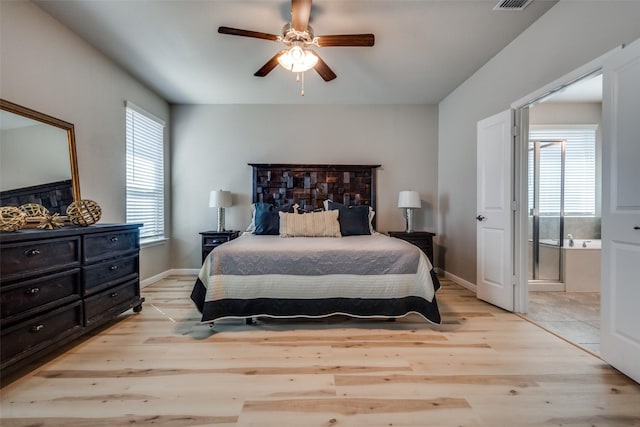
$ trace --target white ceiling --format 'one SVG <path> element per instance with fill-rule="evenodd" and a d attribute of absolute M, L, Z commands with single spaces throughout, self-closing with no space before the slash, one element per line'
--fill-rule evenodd
<path fill-rule="evenodd" d="M 127 0 L 33 0 L 36 4 L 172 103 L 191 104 L 436 104 L 463 82 L 525 29 L 555 4 L 555 0 L 535 0 L 522 11 L 493 11 L 498 0 L 314 0 L 311 23 L 317 35 L 361 33 L 375 33 L 375 47 L 327 47 L 314 49 L 339 77 L 325 83 L 313 70 L 305 74 L 305 97 L 300 97 L 295 75 L 279 67 L 263 78 L 252 75 L 282 47 L 277 42 L 218 34 L 217 29 L 220 25 L 277 34 L 288 20 L 290 2 L 277 0 L 175 0 L 153 1 Z"/>

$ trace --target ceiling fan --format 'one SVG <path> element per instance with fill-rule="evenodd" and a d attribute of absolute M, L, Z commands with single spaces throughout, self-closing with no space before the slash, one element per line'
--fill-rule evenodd
<path fill-rule="evenodd" d="M 287 70 L 297 73 L 302 73 L 313 68 L 326 81 L 331 81 L 337 77 L 331 68 L 312 50 L 308 48 L 312 46 L 322 47 L 343 46 L 369 47 L 374 45 L 375 38 L 373 34 L 359 34 L 315 36 L 309 21 L 311 12 L 312 0 L 291 0 L 291 22 L 284 25 L 281 36 L 267 33 L 219 26 L 218 33 L 269 40 L 283 43 L 287 49 L 280 50 L 253 75 L 263 78 L 279 64 Z"/>

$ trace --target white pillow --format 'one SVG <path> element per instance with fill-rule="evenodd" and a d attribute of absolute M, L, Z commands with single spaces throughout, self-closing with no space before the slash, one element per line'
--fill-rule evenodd
<path fill-rule="evenodd" d="M 335 210 L 333 211 L 327 211 L 306 213 L 302 214 L 279 212 L 280 220 L 279 228 L 281 237 L 341 237 L 338 215 L 339 211 Z"/>

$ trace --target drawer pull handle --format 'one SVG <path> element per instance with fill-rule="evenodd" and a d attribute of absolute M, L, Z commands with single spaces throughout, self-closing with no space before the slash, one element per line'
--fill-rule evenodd
<path fill-rule="evenodd" d="M 40 254 L 40 251 L 37 249 L 31 249 L 26 251 L 23 253 L 27 256 L 35 256 Z"/>
<path fill-rule="evenodd" d="M 116 236 L 110 238 L 111 243 L 112 242 L 116 242 L 118 241 L 118 237 L 114 237 Z"/>
<path fill-rule="evenodd" d="M 110 272 L 111 271 L 114 271 L 118 269 L 118 266 L 117 265 L 113 265 L 109 267 Z"/>
<path fill-rule="evenodd" d="M 44 329 L 44 325 L 43 324 L 40 324 L 32 326 L 31 331 L 32 332 L 36 333 Z"/>
<path fill-rule="evenodd" d="M 114 292 L 110 294 L 110 297 L 114 298 L 118 296 L 118 292 Z"/>
<path fill-rule="evenodd" d="M 33 287 L 35 288 L 28 288 L 25 292 L 26 294 L 31 295 L 38 293 L 41 290 L 37 287 Z"/>

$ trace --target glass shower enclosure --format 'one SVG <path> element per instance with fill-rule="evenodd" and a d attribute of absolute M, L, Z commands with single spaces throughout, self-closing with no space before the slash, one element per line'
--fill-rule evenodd
<path fill-rule="evenodd" d="M 528 231 L 529 247 L 529 266 L 528 277 L 530 282 L 548 282 L 557 283 L 562 281 L 562 253 L 564 230 L 564 177 L 566 140 L 530 140 L 528 150 L 528 201 L 529 223 Z"/>

